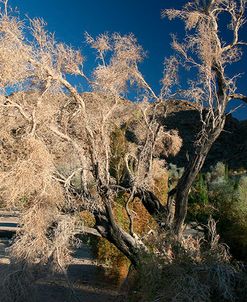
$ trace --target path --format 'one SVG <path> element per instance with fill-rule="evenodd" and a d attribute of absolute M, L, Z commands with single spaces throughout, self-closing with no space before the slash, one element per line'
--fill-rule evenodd
<path fill-rule="evenodd" d="M 88 245 L 83 244 L 80 249 L 76 250 L 71 263 L 68 268 L 68 277 L 74 288 L 74 292 L 79 299 L 75 299 L 71 297 L 71 291 L 68 287 L 63 276 L 59 275 L 49 275 L 49 276 L 38 280 L 36 286 L 38 299 L 37 302 L 80 302 L 104 302 L 108 301 L 111 302 L 123 301 L 119 293 L 119 285 L 117 280 L 107 275 L 105 269 L 97 264 L 95 259 Z M 13 233 L 17 226 L 16 217 L 5 215 L 0 211 L 0 266 L 4 266 L 9 264 L 9 260 L 6 253 L 6 249 L 10 246 Z"/>
<path fill-rule="evenodd" d="M 66 282 L 62 281 L 60 276 L 53 276 L 53 278 L 48 278 L 38 285 L 39 294 L 39 298 L 38 302 L 67 302 L 71 301 L 82 302 L 107 302 L 105 301 L 113 302 L 122 301 L 121 297 L 119 293 L 119 287 L 116 280 L 106 275 L 104 268 L 97 265 L 93 259 L 92 255 L 88 246 L 84 245 L 76 252 L 75 257 L 70 265 L 68 269 L 68 276 L 72 284 L 73 284 L 75 293 L 78 298 L 78 300 L 70 298 L 71 293 L 68 289 Z"/>

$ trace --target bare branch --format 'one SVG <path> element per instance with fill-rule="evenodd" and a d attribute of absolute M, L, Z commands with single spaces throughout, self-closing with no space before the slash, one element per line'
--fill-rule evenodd
<path fill-rule="evenodd" d="M 83 226 L 83 227 L 77 230 L 77 232 L 81 232 L 87 234 L 93 235 L 98 237 L 102 237 L 102 236 L 99 232 L 99 231 L 94 228 L 86 227 L 88 226 Z"/>
<path fill-rule="evenodd" d="M 23 110 L 22 106 L 13 101 L 8 98 L 7 101 L 7 103 L 3 104 L 1 104 L 1 106 L 8 107 L 12 107 L 17 108 L 22 116 L 29 122 L 30 122 L 30 118 L 26 113 L 24 109 Z"/>
<path fill-rule="evenodd" d="M 129 208 L 129 204 L 134 201 L 135 195 L 135 188 L 133 187 L 132 191 L 126 203 L 126 207 L 125 205 L 126 210 L 129 220 L 129 232 L 131 236 L 134 236 L 133 221 L 133 219 L 131 211 Z"/>
<path fill-rule="evenodd" d="M 247 96 L 246 96 L 242 94 L 239 94 L 235 93 L 230 95 L 229 94 L 229 99 L 235 99 L 240 100 L 246 103 L 247 103 Z"/>

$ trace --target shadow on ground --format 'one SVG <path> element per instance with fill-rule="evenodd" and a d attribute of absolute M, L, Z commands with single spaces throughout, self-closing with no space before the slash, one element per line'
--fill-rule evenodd
<path fill-rule="evenodd" d="M 42 274 L 38 275 L 34 287 L 36 299 L 35 302 L 102 302 L 109 301 L 120 302 L 124 301 L 124 294 L 120 292 L 120 285 L 117 280 L 107 274 L 104 268 L 96 263 L 94 258 L 88 246 L 84 245 L 79 249 L 77 250 L 71 263 L 68 268 L 68 277 L 73 290 L 69 286 L 64 275 L 58 273 L 46 275 Z M 8 267 L 8 259 L 4 253 L 3 245 L 7 246 L 7 239 L 2 243 L 1 256 L 5 256 L 0 263 L 0 270 L 2 271 Z M 0 295 L 0 302 L 2 301 Z"/>

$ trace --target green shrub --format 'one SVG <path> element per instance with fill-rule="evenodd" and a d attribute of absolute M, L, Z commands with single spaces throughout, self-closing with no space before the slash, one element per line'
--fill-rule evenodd
<path fill-rule="evenodd" d="M 232 176 L 227 167 L 223 163 L 219 163 L 214 167 L 207 174 L 200 174 L 194 184 L 189 196 L 188 221 L 197 221 L 200 223 L 205 224 L 209 217 L 211 216 L 218 221 L 218 230 L 223 240 L 230 246 L 233 253 L 237 258 L 245 260 L 247 259 L 246 251 L 247 249 L 247 176 L 238 177 Z"/>

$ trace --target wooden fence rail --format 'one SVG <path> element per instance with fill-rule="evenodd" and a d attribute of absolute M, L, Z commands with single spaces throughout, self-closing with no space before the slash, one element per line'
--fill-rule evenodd
<path fill-rule="evenodd" d="M 0 210 L 0 232 L 15 232 L 18 230 L 19 218 L 19 212 L 17 211 L 12 211 Z"/>
<path fill-rule="evenodd" d="M 17 211 L 8 211 L 0 210 L 0 233 L 3 232 L 10 232 L 15 233 L 19 228 L 19 217 L 20 213 Z M 76 234 L 86 234 L 95 235 L 93 236 L 101 237 L 100 233 L 96 230 L 96 229 L 85 226 L 83 226 L 76 228 L 75 233 Z M 0 235 L 1 237 L 1 233 Z"/>

